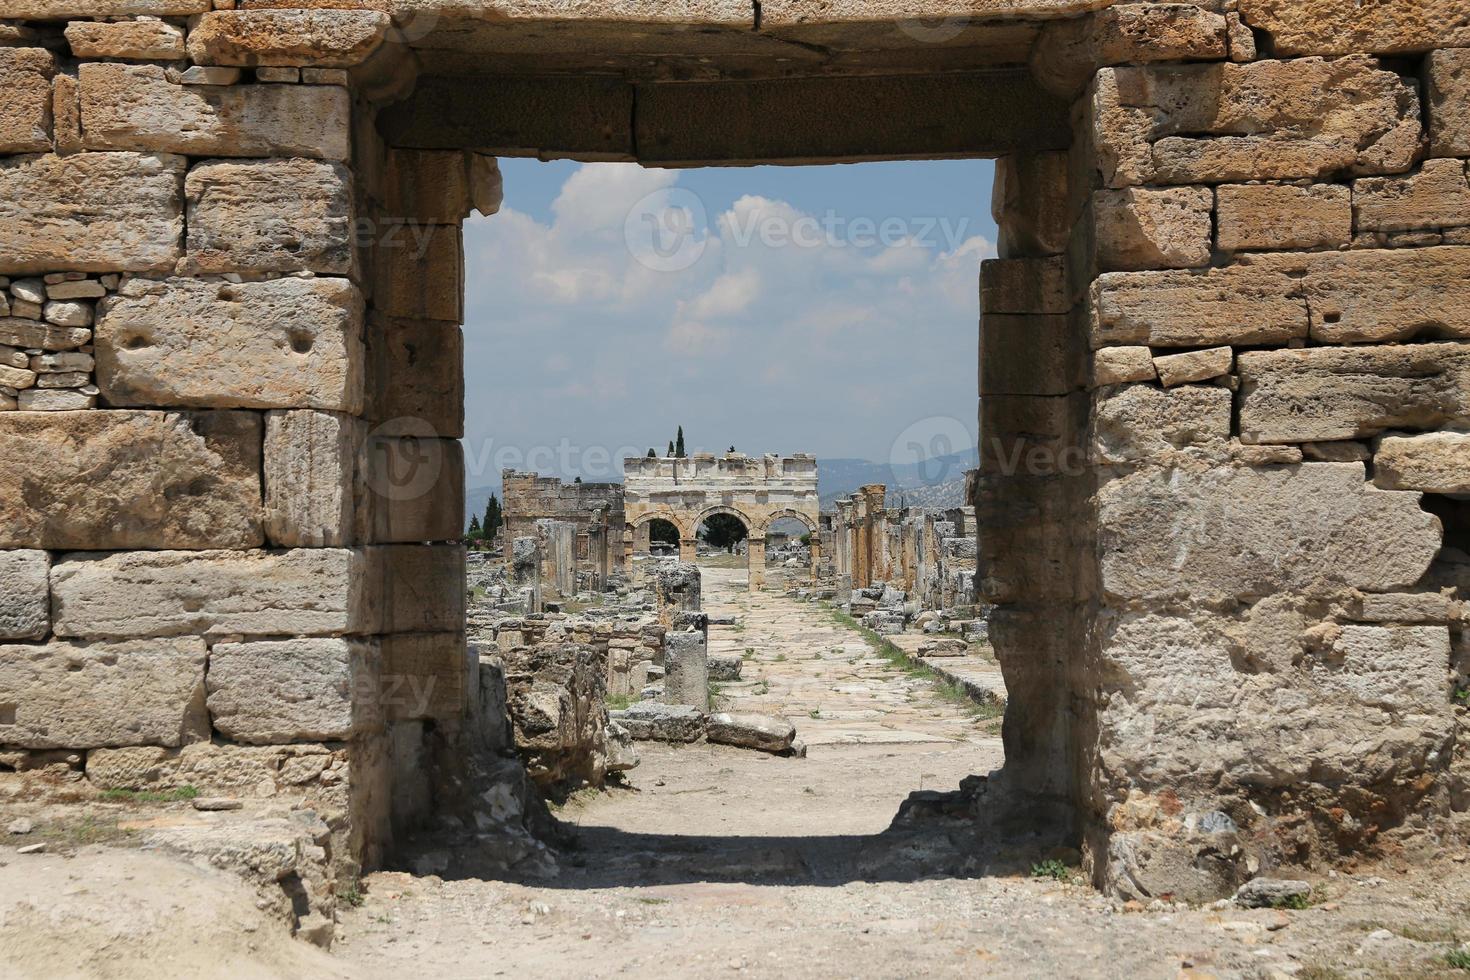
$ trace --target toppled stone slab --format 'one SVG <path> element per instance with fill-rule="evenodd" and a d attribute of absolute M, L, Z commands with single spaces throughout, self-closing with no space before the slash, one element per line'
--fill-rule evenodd
<path fill-rule="evenodd" d="M 248 67 L 277 66 L 348 68 L 363 62 L 383 41 L 390 23 L 387 13 L 370 9 L 260 9 L 256 10 L 220 10 L 202 16 L 190 31 L 188 45 L 189 57 L 198 64 Z"/>
<path fill-rule="evenodd" d="M 198 635 L 290 636 L 331 635 L 372 632 L 374 612 L 367 598 L 366 560 L 361 552 L 336 549 L 302 549 L 286 551 L 139 551 L 106 555 L 68 554 L 54 562 L 51 579 L 56 635 L 74 637 L 110 636 L 119 637 Z"/>
<path fill-rule="evenodd" d="M 705 715 L 693 706 L 644 701 L 636 703 L 625 710 L 611 712 L 612 719 L 623 726 L 634 740 L 685 743 L 696 741 L 704 735 L 705 725 Z"/>
<path fill-rule="evenodd" d="M 1442 536 L 1439 520 L 1421 509 L 1417 494 L 1381 490 L 1368 483 L 1362 463 L 1313 463 L 1269 469 L 1144 470 L 1105 483 L 1098 492 L 1102 585 L 1108 595 L 1121 599 L 1185 597 L 1197 602 L 1252 598 L 1332 584 L 1379 592 L 1408 589 L 1422 577 L 1439 550 Z"/>
<path fill-rule="evenodd" d="M 46 273 L 62 270 L 151 273 L 171 272 L 180 254 L 184 229 L 182 183 L 186 161 L 180 156 L 163 153 L 110 152 L 67 155 L 25 155 L 0 159 L 0 274 Z"/>
<path fill-rule="evenodd" d="M 87 62 L 79 68 L 82 130 L 85 147 L 91 150 L 135 150 L 221 157 L 305 157 L 344 161 L 349 156 L 350 98 L 344 87 L 317 85 L 181 85 L 171 81 L 161 66 Z"/>
<path fill-rule="evenodd" d="M 611 774 L 629 771 L 638 766 L 641 760 L 632 744 L 633 738 L 628 729 L 618 722 L 610 719 L 607 729 L 606 771 Z"/>
<path fill-rule="evenodd" d="M 784 718 L 755 713 L 733 713 L 721 712 L 710 715 L 706 724 L 706 737 L 710 742 L 774 753 L 783 753 L 790 749 L 795 739 L 796 729 L 790 721 Z"/>
<path fill-rule="evenodd" d="M 206 650 L 203 640 L 196 637 L 101 643 L 52 642 L 42 645 L 0 645 L 0 744 L 37 749 L 146 745 L 179 746 L 183 741 L 207 737 L 209 725 L 202 708 Z"/>
<path fill-rule="evenodd" d="M 334 278 L 285 278 L 256 283 L 233 283 L 174 278 L 163 280 L 134 279 L 124 285 L 118 295 L 103 301 L 96 331 L 97 384 L 105 398 L 113 405 L 170 405 L 248 408 L 310 408 L 356 414 L 363 404 L 362 296 L 350 280 Z"/>
<path fill-rule="evenodd" d="M 1242 388 L 1240 415 L 1241 440 L 1250 443 L 1310 442 L 1361 438 L 1392 429 L 1437 429 L 1449 423 L 1470 421 L 1470 344 L 1430 343 L 1398 346 L 1353 347 L 1244 352 L 1237 361 Z"/>
<path fill-rule="evenodd" d="M 725 655 L 721 656 L 709 656 L 708 661 L 708 680 L 717 682 L 736 681 L 740 680 L 743 668 L 743 658 L 738 655 Z"/>
<path fill-rule="evenodd" d="M 261 426 L 259 416 L 238 412 L 173 413 L 142 411 L 44 413 L 0 412 L 0 543 L 0 548 L 91 549 L 158 548 L 253 548 L 263 543 L 260 522 L 260 460 Z"/>
<path fill-rule="evenodd" d="M 35 640 L 44 639 L 50 628 L 49 589 L 50 558 L 48 552 L 35 550 L 0 551 L 0 640 Z"/>
<path fill-rule="evenodd" d="M 208 707 L 214 728 L 232 740 L 253 744 L 264 744 L 330 740 L 343 741 L 369 733 L 382 723 L 379 705 L 379 652 L 374 644 L 340 638 L 311 638 L 273 641 L 216 644 L 211 651 L 207 683 Z"/>

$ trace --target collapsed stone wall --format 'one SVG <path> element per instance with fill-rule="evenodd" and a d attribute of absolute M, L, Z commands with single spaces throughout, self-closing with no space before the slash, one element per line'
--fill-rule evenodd
<path fill-rule="evenodd" d="M 502 474 L 504 528 L 501 532 L 501 541 L 539 534 L 546 537 L 546 522 L 573 524 L 571 545 L 543 548 L 547 565 L 543 571 L 543 579 L 563 582 L 559 593 L 567 597 L 578 591 L 601 592 L 622 562 L 622 542 L 625 522 L 622 484 L 570 482 L 506 469 Z"/>

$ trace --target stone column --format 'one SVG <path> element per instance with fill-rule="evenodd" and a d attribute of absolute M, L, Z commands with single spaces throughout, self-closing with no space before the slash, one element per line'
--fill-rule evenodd
<path fill-rule="evenodd" d="M 764 587 L 766 571 L 766 541 L 764 537 L 747 537 L 748 555 L 748 589 L 752 592 L 758 592 Z"/>
<path fill-rule="evenodd" d="M 679 545 L 680 549 L 680 561 L 690 563 L 697 563 L 697 539 L 693 537 L 685 537 L 681 536 Z"/>
<path fill-rule="evenodd" d="M 665 670 L 663 702 L 671 704 L 690 705 L 706 713 L 710 709 L 707 637 L 702 629 L 688 630 L 672 630 L 666 635 L 664 660 Z"/>
<path fill-rule="evenodd" d="M 815 583 L 819 577 L 819 571 L 822 555 L 819 533 L 814 532 L 811 536 L 810 541 L 810 564 L 809 569 L 811 580 Z"/>

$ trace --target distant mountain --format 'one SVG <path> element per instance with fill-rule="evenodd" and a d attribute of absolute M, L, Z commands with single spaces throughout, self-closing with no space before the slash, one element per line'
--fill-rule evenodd
<path fill-rule="evenodd" d="M 901 502 L 911 507 L 945 509 L 963 505 L 964 473 L 978 466 L 978 452 L 972 448 L 962 453 L 932 458 L 921 464 L 889 464 L 860 459 L 818 459 L 819 497 L 823 510 L 830 510 L 837 499 L 850 494 L 865 485 L 881 483 L 886 485 L 888 506 L 897 507 Z M 466 521 L 472 516 L 483 516 L 491 494 L 500 494 L 501 488 L 496 484 L 470 488 L 466 492 Z"/>
<path fill-rule="evenodd" d="M 937 507 L 961 506 L 965 471 L 978 467 L 978 452 L 972 448 L 962 453 L 932 458 L 918 464 L 890 464 L 858 459 L 818 459 L 819 496 L 823 509 L 829 509 L 838 498 L 849 495 L 864 485 L 881 483 L 887 485 L 889 506 L 897 506 L 900 494 L 910 506 Z"/>

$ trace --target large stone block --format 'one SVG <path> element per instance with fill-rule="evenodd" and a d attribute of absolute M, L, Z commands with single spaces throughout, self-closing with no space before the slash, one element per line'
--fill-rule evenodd
<path fill-rule="evenodd" d="M 375 607 L 381 612 L 375 631 L 383 633 L 437 633 L 456 632 L 463 629 L 466 613 L 465 547 L 458 543 L 434 545 L 394 545 L 367 548 L 374 579 Z"/>
<path fill-rule="evenodd" d="M 28 274 L 71 270 L 101 272 L 171 272 L 180 253 L 184 229 L 182 185 L 186 161 L 177 155 L 112 152 L 67 155 L 25 155 L 0 160 L 0 274 Z"/>
<path fill-rule="evenodd" d="M 91 751 L 86 758 L 86 780 L 97 789 L 163 790 L 193 787 L 204 795 L 225 795 L 238 798 L 268 798 L 283 794 L 300 794 L 329 782 L 339 783 L 347 768 L 346 752 L 318 744 L 298 744 L 287 746 L 250 746 L 200 741 L 173 750 L 156 747 L 132 747 Z"/>
<path fill-rule="evenodd" d="M 1000 230 L 999 249 L 1001 257 L 1059 255 L 1067 250 L 1073 222 L 1066 193 L 1069 171 L 1069 157 L 1064 151 L 1005 156 L 996 161 L 994 187 L 992 193 L 992 214 Z"/>
<path fill-rule="evenodd" d="M 1262 273 L 1288 277 L 1293 283 L 1292 296 L 1305 300 L 1311 320 L 1311 339 L 1324 343 L 1353 343 L 1419 339 L 1470 338 L 1470 247 L 1446 246 L 1414 249 L 1359 250 L 1307 254 L 1285 253 L 1247 257 L 1248 266 Z"/>
<path fill-rule="evenodd" d="M 55 58 L 48 50 L 37 48 L 0 47 L 0 153 L 44 152 L 51 148 L 52 101 L 51 80 L 55 73 Z"/>
<path fill-rule="evenodd" d="M 157 20 L 109 22 L 75 21 L 66 25 L 65 36 L 74 57 L 81 59 L 115 58 L 137 60 L 181 60 L 185 58 L 185 33 L 182 28 Z"/>
<path fill-rule="evenodd" d="M 1217 457 L 1225 450 L 1231 431 L 1232 396 L 1228 390 L 1219 387 L 1187 386 L 1165 390 L 1146 385 L 1130 385 L 1103 393 L 1097 400 L 1094 412 L 1094 452 L 1099 462 L 1110 463 L 1166 462 L 1177 455 L 1201 456 L 1203 450 L 1212 450 Z"/>
<path fill-rule="evenodd" d="M 457 440 L 411 437 L 389 437 L 370 435 L 365 451 L 367 491 L 365 498 L 368 509 L 367 540 L 377 544 L 459 540 L 464 527 L 464 463 L 462 447 Z"/>
<path fill-rule="evenodd" d="M 1184 187 L 1183 188 L 1100 190 L 1094 193 L 1092 200 L 1098 267 L 1106 271 L 1201 267 L 1209 264 L 1213 226 L 1214 193 L 1210 188 Z"/>
<path fill-rule="evenodd" d="M 51 580 L 55 633 L 67 637 L 119 637 L 205 635 L 286 636 L 333 635 L 374 632 L 376 618 L 365 557 L 359 552 L 335 549 L 302 549 L 285 551 L 130 552 L 102 556 L 67 554 L 53 564 Z"/>
<path fill-rule="evenodd" d="M 1060 20 L 1048 25 L 1032 52 L 1030 64 L 1040 80 L 1054 91 L 1068 95 L 1078 93 L 1101 66 L 1169 61 L 1205 61 L 1224 60 L 1228 54 L 1226 17 L 1190 3 L 1124 3 L 1095 12 L 1092 16 Z"/>
<path fill-rule="evenodd" d="M 1123 272 L 1101 274 L 1091 286 L 1091 346 L 1148 344 L 1157 347 L 1199 347 L 1217 345 L 1280 344 L 1309 335 L 1309 311 L 1298 292 L 1297 282 L 1282 272 L 1250 266 L 1232 266 L 1198 271 Z"/>
<path fill-rule="evenodd" d="M 209 282 L 191 279 L 131 280 L 101 305 L 96 330 L 97 385 L 112 405 L 170 405 L 254 408 L 305 408 L 358 413 L 363 401 L 362 296 L 349 280 L 332 278 L 291 278 L 254 283 Z"/>
<path fill-rule="evenodd" d="M 50 558 L 47 552 L 34 550 L 0 551 L 0 640 L 43 640 L 50 630 L 49 585 Z"/>
<path fill-rule="evenodd" d="M 54 642 L 42 645 L 0 645 L 0 744 L 38 749 L 149 745 L 172 746 L 207 736 L 208 728 L 202 709 L 206 653 L 204 640 L 194 637 L 103 643 Z"/>
<path fill-rule="evenodd" d="M 1315 55 L 1341 55 L 1359 52 L 1394 54 L 1425 51 L 1438 47 L 1470 46 L 1470 0 L 1378 0 L 1372 3 L 1342 3 L 1335 0 L 1239 0 L 1240 16 L 1249 26 L 1269 34 L 1275 53 L 1282 56 Z"/>
<path fill-rule="evenodd" d="M 1449 48 L 1432 52 L 1426 62 L 1426 99 L 1431 155 L 1445 157 L 1470 156 L 1470 50 L 1463 48 Z"/>
<path fill-rule="evenodd" d="M 1237 361 L 1242 387 L 1240 430 L 1242 441 L 1259 443 L 1308 442 L 1361 438 L 1391 429 L 1437 429 L 1448 423 L 1470 422 L 1470 344 L 1443 343 L 1353 348 L 1312 348 L 1300 350 L 1244 352 Z"/>
<path fill-rule="evenodd" d="M 468 650 L 464 633 L 405 633 L 381 637 L 382 661 L 381 706 L 388 720 L 431 719 L 454 720 L 463 716 L 467 703 L 469 668 Z"/>
<path fill-rule="evenodd" d="M 1078 321 L 1068 316 L 985 314 L 982 318 L 980 338 L 980 391 L 985 395 L 1059 395 L 1084 388 L 1086 383 L 1086 346 Z"/>
<path fill-rule="evenodd" d="M 1412 490 L 1444 494 L 1470 494 L 1470 432 L 1441 432 L 1412 436 L 1388 436 L 1379 441 L 1374 454 L 1374 483 L 1387 489 Z"/>
<path fill-rule="evenodd" d="M 353 264 L 351 175 L 343 164 L 301 159 L 282 159 L 244 162 L 210 161 L 192 167 L 186 180 L 188 269 L 195 273 L 311 271 L 322 274 L 349 274 Z"/>
<path fill-rule="evenodd" d="M 1247 185 L 1224 185 L 1217 188 L 1217 242 L 1220 249 L 1226 251 L 1308 248 L 1344 245 L 1352 239 L 1353 223 L 1351 192 L 1347 186 L 1334 185 L 1251 184 Z"/>
<path fill-rule="evenodd" d="M 1394 232 L 1433 228 L 1452 228 L 1470 225 L 1470 184 L 1467 180 L 1466 163 L 1460 159 L 1428 160 L 1419 172 L 1408 176 L 1366 178 L 1355 181 L 1353 187 L 1353 207 L 1355 226 L 1358 231 Z"/>
<path fill-rule="evenodd" d="M 374 643 L 342 638 L 307 638 L 216 644 L 210 654 L 207 681 L 207 704 L 213 728 L 232 740 L 253 744 L 272 744 L 319 740 L 347 740 L 377 730 L 383 719 L 378 703 L 379 651 Z"/>
<path fill-rule="evenodd" d="M 191 29 L 188 42 L 189 57 L 198 64 L 248 67 L 271 66 L 353 67 L 367 58 L 383 41 L 391 21 L 385 12 L 369 9 L 249 9 L 245 10 L 222 10 L 204 15 Z"/>
<path fill-rule="evenodd" d="M 212 0 L 7 0 L 4 9 L 5 17 L 26 20 L 50 20 L 118 16 L 187 16 L 203 13 L 211 8 Z"/>
<path fill-rule="evenodd" d="M 1380 490 L 1367 483 L 1363 464 L 1314 463 L 1265 469 L 1223 468 L 1192 472 L 1172 469 L 1146 469 L 1106 482 L 1098 492 L 1099 545 L 1105 593 L 1122 600 L 1179 598 L 1201 603 L 1254 599 L 1288 591 L 1348 587 L 1379 592 L 1406 589 L 1421 579 L 1441 547 L 1440 521 L 1420 508 L 1418 494 Z"/>
<path fill-rule="evenodd" d="M 0 417 L 0 548 L 91 549 L 160 548 L 251 548 L 262 543 L 260 516 L 261 422 L 255 414 L 232 412 L 176 413 L 133 411 L 5 412 Z"/>
<path fill-rule="evenodd" d="M 487 216 L 497 213 L 503 201 L 503 183 L 496 157 L 470 151 L 390 149 L 387 155 L 383 207 L 390 219 L 410 219 L 433 224 L 450 224 L 463 221 L 474 209 Z"/>
<path fill-rule="evenodd" d="M 376 311 L 391 317 L 461 323 L 463 319 L 464 271 L 461 225 L 431 225 L 404 223 L 380 225 L 374 245 L 375 286 L 373 304 Z"/>
<path fill-rule="evenodd" d="M 265 527 L 268 539 L 274 545 L 284 547 L 334 547 L 355 543 L 358 536 L 358 463 L 366 437 L 365 425 L 354 417 L 336 413 L 309 411 L 274 411 L 267 416 L 264 446 Z"/>
<path fill-rule="evenodd" d="M 1373 58 L 1357 56 L 1328 61 L 1317 59 L 1155 68 L 1110 68 L 1099 72 L 1091 91 L 1093 136 L 1105 182 L 1113 188 L 1145 184 L 1213 183 L 1269 179 L 1322 178 L 1342 172 L 1372 174 L 1402 172 L 1411 166 L 1420 150 L 1421 130 L 1416 85 L 1380 68 Z"/>
<path fill-rule="evenodd" d="M 692 706 L 702 712 L 708 711 L 710 706 L 709 691 L 707 639 L 703 630 L 688 631 L 672 631 L 667 634 L 664 657 L 665 670 L 663 702 L 667 704 Z"/>
<path fill-rule="evenodd" d="M 366 414 L 377 424 L 374 430 L 383 435 L 431 434 L 438 437 L 457 438 L 464 436 L 464 344 L 462 331 L 456 324 L 429 320 L 406 320 L 388 317 L 372 317 L 366 335 L 368 373 Z"/>
<path fill-rule="evenodd" d="M 1043 258 L 988 259 L 981 263 L 981 309 L 983 314 L 1066 314 L 1072 306 L 1068 293 L 1065 261 L 1059 256 Z"/>
<path fill-rule="evenodd" d="M 346 88 L 327 85 L 182 85 L 170 81 L 164 67 L 90 62 L 79 69 L 84 145 L 89 149 L 160 151 L 198 156 L 239 157 L 304 157 L 344 160 L 349 156 L 350 100 Z"/>

